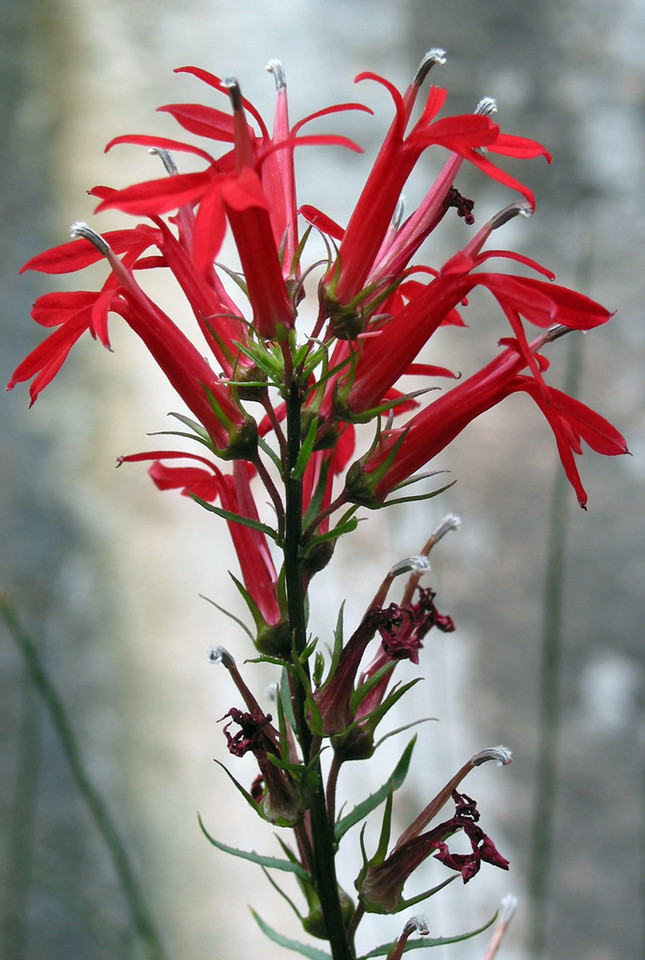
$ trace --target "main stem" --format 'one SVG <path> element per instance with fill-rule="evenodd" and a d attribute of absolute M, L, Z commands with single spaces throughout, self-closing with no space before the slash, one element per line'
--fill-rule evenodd
<path fill-rule="evenodd" d="M 306 717 L 306 695 L 301 681 L 296 677 L 292 686 L 298 738 L 302 749 L 304 764 L 312 763 L 313 787 L 309 809 L 314 857 L 313 874 L 324 918 L 325 928 L 334 960 L 353 960 L 353 954 L 349 944 L 342 916 L 336 877 L 332 829 L 328 821 L 321 767 L 318 759 L 311 761 L 312 738 Z M 306 646 L 306 628 L 305 601 L 300 556 L 302 537 L 302 481 L 293 475 L 300 448 L 301 391 L 298 379 L 293 377 L 287 399 L 287 458 L 285 482 L 286 502 L 286 527 L 284 552 L 286 585 L 289 616 L 296 656 L 300 656 Z M 309 678 L 308 663 L 303 663 L 304 674 Z"/>

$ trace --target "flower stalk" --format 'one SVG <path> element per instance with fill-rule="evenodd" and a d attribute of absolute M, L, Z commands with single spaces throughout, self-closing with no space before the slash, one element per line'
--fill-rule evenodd
<path fill-rule="evenodd" d="M 49 335 L 16 369 L 7 387 L 29 380 L 32 403 L 55 377 L 76 342 L 85 333 L 110 348 L 108 324 L 118 317 L 141 339 L 182 402 L 175 446 L 125 455 L 118 464 L 149 461 L 149 474 L 158 490 L 178 490 L 205 509 L 205 523 L 225 521 L 238 559 L 239 577 L 231 574 L 253 625 L 228 615 L 246 631 L 261 660 L 281 671 L 269 713 L 225 648 L 213 648 L 210 660 L 225 665 L 237 703 L 218 712 L 227 749 L 235 759 L 251 753 L 259 771 L 250 788 L 230 777 L 255 814 L 279 830 L 284 861 L 208 839 L 223 851 L 295 875 L 308 911 L 299 917 L 305 933 L 327 942 L 334 960 L 355 960 L 354 937 L 365 912 L 393 914 L 438 892 L 458 876 L 469 883 L 484 864 L 506 870 L 510 866 L 483 828 L 475 799 L 460 792 L 462 780 L 483 762 L 510 763 L 507 747 L 490 748 L 473 755 L 437 793 L 428 770 L 429 801 L 389 850 L 394 795 L 406 779 L 415 740 L 410 740 L 386 781 L 348 813 L 336 800 L 346 766 L 371 758 L 384 740 L 420 722 L 413 720 L 377 739 L 375 731 L 420 677 L 401 682 L 399 660 L 420 665 L 424 644 L 442 642 L 456 627 L 430 584 L 429 554 L 460 522 L 450 513 L 418 551 L 388 568 L 363 616 L 346 631 L 341 606 L 332 643 L 316 636 L 308 624 L 310 582 L 332 561 L 337 541 L 357 529 L 359 509 L 381 509 L 401 500 L 390 496 L 437 472 L 433 460 L 478 417 L 520 392 L 530 395 L 553 432 L 565 474 L 583 508 L 588 500 L 575 462 L 584 442 L 602 456 L 626 454 L 625 438 L 603 417 L 546 382 L 549 360 L 542 353 L 566 332 L 593 329 L 611 319 L 605 307 L 554 282 L 554 273 L 519 252 L 485 249 L 493 232 L 536 208 L 532 191 L 498 167 L 497 157 L 551 158 L 541 144 L 505 133 L 490 119 L 496 104 L 485 98 L 471 115 L 441 117 L 448 91 L 431 85 L 416 121 L 413 111 L 430 68 L 445 61 L 443 50 L 429 51 L 404 93 L 374 73 L 359 75 L 387 89 L 394 109 L 383 143 L 345 229 L 323 212 L 296 201 L 295 150 L 301 147 L 361 149 L 345 136 L 303 133 L 306 123 L 344 111 L 368 110 L 360 103 L 334 104 L 290 126 L 285 73 L 277 60 L 268 64 L 277 88 L 272 132 L 235 80 L 223 80 L 195 66 L 179 70 L 205 85 L 223 107 L 186 103 L 163 107 L 187 133 L 207 140 L 209 151 L 182 140 L 138 135 L 111 140 L 154 149 L 167 176 L 119 190 L 97 186 L 98 210 L 113 209 L 138 218 L 136 226 L 102 235 L 86 224 L 74 224 L 72 241 L 32 258 L 23 269 L 72 274 L 104 259 L 110 270 L 101 290 L 44 294 L 31 313 Z M 486 289 L 500 308 L 506 333 L 496 357 L 464 377 L 442 366 L 417 361 L 439 327 L 463 328 L 468 294 L 478 286 Z M 459 193 L 457 178 L 465 162 L 520 196 L 473 233 L 475 202 Z M 347 831 L 370 815 L 382 817 L 378 847 L 369 857 L 361 834 L 355 904 L 339 885 L 335 857 Z M 145 292 L 149 270 L 171 271 L 194 318 L 199 345 Z M 439 147 L 449 155 L 416 211 L 403 221 L 402 190 L 424 151 Z M 458 250 L 438 269 L 412 262 L 422 243 L 449 215 L 458 217 L 464 236 Z M 406 880 L 430 856 L 450 873 L 430 890 L 406 900 Z M 299 303 L 311 294 L 303 279 L 318 272 L 313 334 L 299 329 Z M 427 935 L 426 923 L 414 917 L 386 948 L 391 960 L 402 956 L 412 932 Z M 329 250 L 326 262 L 307 264 L 307 240 L 315 227 Z M 227 231 L 238 250 L 241 274 L 217 262 Z M 182 174 L 173 154 L 187 152 L 204 166 L 196 172 Z M 457 852 L 448 845 L 456 833 L 470 843 L 470 852 Z M 429 386 L 411 392 L 406 385 L 408 376 L 424 377 Z M 362 457 L 355 452 L 359 431 L 367 434 Z M 454 813 L 437 824 L 442 808 L 453 802 Z M 268 520 L 255 486 L 270 499 Z M 277 943 L 285 938 L 258 920 Z M 438 490 L 401 499 L 422 499 L 444 491 Z M 459 379 L 448 391 L 434 384 Z M 310 224 L 300 235 L 298 216 Z M 388 596 L 402 582 L 398 601 Z"/>

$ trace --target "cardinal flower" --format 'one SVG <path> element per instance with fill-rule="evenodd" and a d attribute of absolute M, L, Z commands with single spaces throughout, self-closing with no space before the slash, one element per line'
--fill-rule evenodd
<path fill-rule="evenodd" d="M 360 460 L 355 462 L 348 472 L 346 494 L 348 500 L 374 507 L 380 505 L 391 491 L 409 479 L 417 470 L 426 465 L 477 417 L 515 392 L 524 392 L 533 397 L 547 419 L 554 433 L 564 469 L 582 507 L 586 506 L 587 498 L 572 454 L 581 454 L 581 438 L 596 452 L 609 456 L 627 453 L 625 440 L 614 427 L 598 414 L 583 404 L 521 372 L 528 364 L 516 341 L 506 341 L 509 345 L 492 361 L 478 372 L 444 394 L 415 416 L 402 428 L 383 430 L 372 450 Z M 545 343 L 562 333 L 561 328 L 542 335 L 530 344 L 531 353 L 543 369 L 548 362 L 537 353 Z"/>

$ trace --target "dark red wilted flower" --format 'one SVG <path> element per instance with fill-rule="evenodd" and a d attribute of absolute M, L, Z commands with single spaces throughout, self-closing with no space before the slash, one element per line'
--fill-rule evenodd
<path fill-rule="evenodd" d="M 405 908 L 406 904 L 402 896 L 403 887 L 410 876 L 426 858 L 432 854 L 445 865 L 460 873 L 465 884 L 479 871 L 482 862 L 486 862 L 505 870 L 509 869 L 509 861 L 500 854 L 492 841 L 479 825 L 479 814 L 474 800 L 454 789 L 451 794 L 456 807 L 454 816 L 423 833 L 419 832 L 400 839 L 392 852 L 383 860 L 369 864 L 357 884 L 361 901 L 368 912 L 393 913 Z M 470 841 L 471 851 L 466 854 L 451 852 L 446 841 L 456 833 L 463 833 Z"/>

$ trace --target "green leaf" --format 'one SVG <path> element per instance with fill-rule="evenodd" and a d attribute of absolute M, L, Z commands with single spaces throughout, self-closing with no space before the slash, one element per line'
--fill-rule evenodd
<path fill-rule="evenodd" d="M 254 852 L 245 851 L 231 847 L 215 839 L 209 834 L 204 825 L 200 815 L 198 813 L 198 821 L 201 829 L 208 841 L 214 846 L 220 850 L 231 855 L 257 864 L 272 869 L 276 869 L 293 873 L 297 876 L 305 880 L 309 880 L 309 875 L 305 869 L 299 864 L 273 857 L 261 855 Z"/>
<path fill-rule="evenodd" d="M 359 520 L 354 517 L 344 523 L 340 523 L 330 531 L 312 538 L 307 543 L 305 547 L 301 552 L 303 557 L 307 556 L 316 545 L 328 541 L 335 541 L 341 536 L 354 531 L 358 525 Z"/>
<path fill-rule="evenodd" d="M 276 931 L 271 927 L 251 908 L 251 913 L 262 931 L 270 940 L 287 949 L 297 952 L 311 960 L 332 960 L 330 954 L 313 947 L 298 942 L 284 936 Z"/>
<path fill-rule="evenodd" d="M 415 726 L 419 725 L 426 722 L 434 721 L 438 722 L 438 718 L 432 717 L 427 717 L 423 718 L 420 718 L 409 723 L 401 726 L 390 731 L 374 743 L 374 752 L 383 743 L 388 739 Z"/>
<path fill-rule="evenodd" d="M 296 463 L 292 471 L 292 479 L 297 482 L 301 481 L 313 450 L 315 442 L 318 424 L 316 418 L 312 418 L 304 441 L 301 446 Z"/>
<path fill-rule="evenodd" d="M 396 791 L 402 785 L 406 778 L 413 750 L 417 739 L 416 734 L 410 741 L 406 747 L 391 775 L 381 788 L 360 803 L 348 814 L 337 822 L 335 829 L 335 838 L 337 843 L 350 828 L 364 819 L 368 814 L 385 800 L 391 790 Z"/>
<path fill-rule="evenodd" d="M 279 456 L 275 450 L 261 437 L 258 437 L 258 445 L 271 460 L 280 473 L 282 469 L 282 464 Z"/>
<path fill-rule="evenodd" d="M 193 439 L 198 438 L 213 450 L 213 443 L 208 433 L 201 423 L 183 414 L 176 412 L 172 412 L 168 415 L 173 417 L 182 423 L 193 432 L 189 435 Z"/>
<path fill-rule="evenodd" d="M 257 815 L 266 822 L 269 822 L 263 812 L 261 805 L 258 805 L 252 796 L 239 782 L 230 772 L 223 763 L 218 760 L 214 761 L 221 767 L 237 789 Z"/>
<path fill-rule="evenodd" d="M 272 528 L 265 524 L 215 506 L 192 493 L 188 494 L 198 503 L 210 512 L 212 512 L 224 519 L 262 532 L 276 543 L 278 542 L 278 533 Z"/>
<path fill-rule="evenodd" d="M 279 695 L 284 713 L 290 723 L 292 730 L 296 730 L 297 728 L 289 684 L 289 671 L 283 666 L 280 682 Z"/>
<path fill-rule="evenodd" d="M 200 598 L 205 600 L 225 615 L 238 624 L 254 643 L 255 641 L 255 637 L 243 621 L 235 615 L 221 606 L 211 599 L 202 594 L 199 594 Z"/>
<path fill-rule="evenodd" d="M 462 941 L 476 936 L 488 929 L 495 921 L 497 917 L 497 912 L 489 921 L 479 928 L 456 936 L 435 938 L 423 937 L 413 940 L 409 940 L 404 947 L 404 953 L 409 951 L 414 950 L 446 945 Z M 375 948 L 368 953 L 361 956 L 357 960 L 370 960 L 374 957 L 386 956 L 398 942 L 394 941 L 387 944 L 383 944 Z"/>

